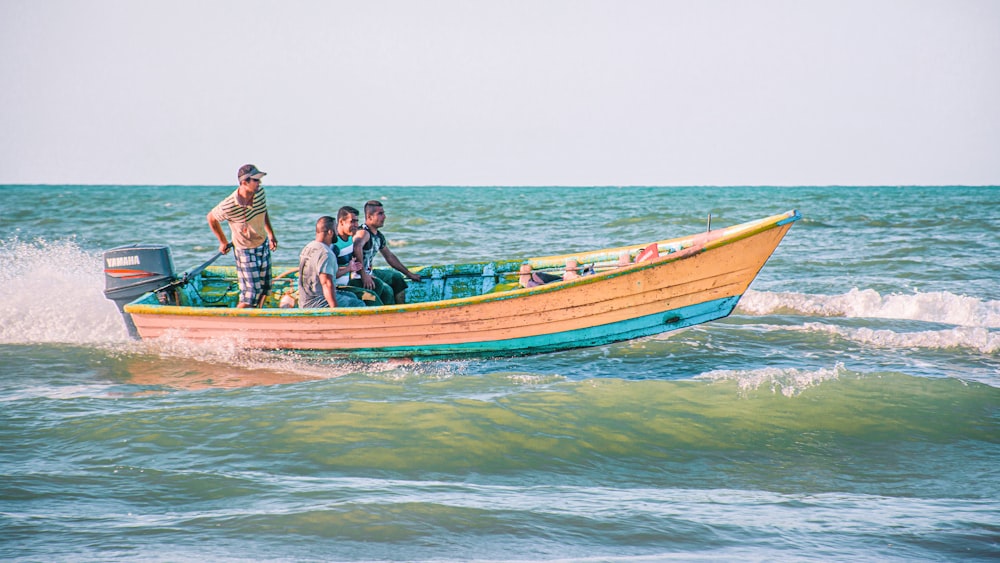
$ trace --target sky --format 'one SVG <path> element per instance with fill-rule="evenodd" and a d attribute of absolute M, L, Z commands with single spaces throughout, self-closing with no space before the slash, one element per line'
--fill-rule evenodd
<path fill-rule="evenodd" d="M 1000 0 L 508 0 L 502 1 L 0 0 L 0 184 L 235 185 L 238 166 L 254 162 L 274 185 L 1000 185 Z"/>

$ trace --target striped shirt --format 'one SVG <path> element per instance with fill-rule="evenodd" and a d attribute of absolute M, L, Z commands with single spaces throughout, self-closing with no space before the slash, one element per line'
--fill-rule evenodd
<path fill-rule="evenodd" d="M 233 245 L 238 248 L 255 248 L 267 241 L 267 235 L 265 227 L 266 207 L 266 198 L 263 187 L 259 187 L 255 194 L 251 205 L 246 207 L 240 206 L 237 200 L 238 189 L 223 200 L 212 210 L 213 217 L 220 222 L 227 221 L 230 226 Z"/>
<path fill-rule="evenodd" d="M 348 266 L 353 255 L 353 236 L 349 237 L 346 241 L 340 239 L 338 234 L 333 243 L 333 251 L 337 258 L 337 264 L 339 268 Z M 336 278 L 336 285 L 341 286 L 348 285 L 351 272 L 348 272 Z"/>

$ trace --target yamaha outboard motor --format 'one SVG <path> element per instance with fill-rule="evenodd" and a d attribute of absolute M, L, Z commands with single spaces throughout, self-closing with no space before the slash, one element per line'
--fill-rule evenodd
<path fill-rule="evenodd" d="M 123 307 L 148 292 L 161 288 L 175 280 L 173 262 L 169 247 L 163 245 L 133 244 L 104 251 L 104 267 L 106 287 L 104 293 L 107 298 L 115 302 L 124 319 L 130 336 L 138 339 L 138 334 L 130 315 L 124 312 Z"/>

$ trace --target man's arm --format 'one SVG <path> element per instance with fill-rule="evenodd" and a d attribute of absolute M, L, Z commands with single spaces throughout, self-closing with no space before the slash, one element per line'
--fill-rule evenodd
<path fill-rule="evenodd" d="M 361 269 L 360 263 L 355 260 L 352 255 L 350 260 L 347 265 L 343 266 L 338 266 L 337 273 L 338 278 L 347 274 L 357 271 Z"/>
<path fill-rule="evenodd" d="M 329 306 L 333 308 L 337 306 L 334 283 L 334 279 L 331 275 L 324 273 L 319 273 L 319 279 L 323 293 Z"/>
<path fill-rule="evenodd" d="M 364 266 L 364 247 L 370 236 L 367 231 L 359 229 L 354 236 L 354 248 L 353 253 L 356 261 L 362 265 L 360 272 L 363 285 L 366 289 L 374 289 L 375 284 L 370 274 Z"/>
<path fill-rule="evenodd" d="M 421 276 L 413 273 L 408 270 L 395 255 L 393 252 L 386 247 L 383 247 L 380 251 L 386 261 L 391 267 L 404 274 L 408 278 L 413 281 L 421 281 Z"/>
<path fill-rule="evenodd" d="M 273 231 L 273 230 L 269 216 L 269 212 L 265 211 L 264 219 L 265 221 L 265 229 L 268 235 L 269 239 L 269 248 L 273 251 L 277 249 L 278 243 Z"/>
<path fill-rule="evenodd" d="M 212 212 L 208 212 L 207 219 L 208 223 L 212 231 L 218 239 L 220 244 L 219 248 L 219 252 L 223 254 L 227 253 L 229 249 L 229 243 L 219 220 L 215 218 Z"/>

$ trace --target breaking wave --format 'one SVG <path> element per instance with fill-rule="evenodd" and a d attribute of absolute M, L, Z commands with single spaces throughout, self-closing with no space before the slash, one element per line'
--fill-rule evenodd
<path fill-rule="evenodd" d="M 818 323 L 806 323 L 798 329 L 813 332 L 828 333 L 858 343 L 884 348 L 909 348 L 940 349 L 963 348 L 975 350 L 984 354 L 994 354 L 1000 352 L 1000 332 L 992 332 L 985 328 L 961 326 L 950 329 L 910 332 L 899 332 L 883 329 L 845 327 Z"/>
<path fill-rule="evenodd" d="M 973 297 L 944 292 L 881 295 L 876 290 L 855 288 L 845 294 L 837 295 L 808 294 L 789 292 L 765 292 L 748 290 L 739 302 L 738 313 L 753 315 L 792 314 L 826 317 L 875 318 L 909 320 L 950 324 L 965 327 L 1000 328 L 1000 300 L 983 300 Z"/>
<path fill-rule="evenodd" d="M 764 388 L 769 389 L 772 394 L 780 394 L 790 398 L 802 393 L 806 389 L 817 386 L 826 381 L 836 380 L 849 373 L 844 364 L 838 362 L 833 368 L 813 370 L 803 370 L 795 368 L 766 368 L 751 370 L 717 370 L 704 373 L 694 378 L 711 381 L 735 381 L 741 395 Z"/>

